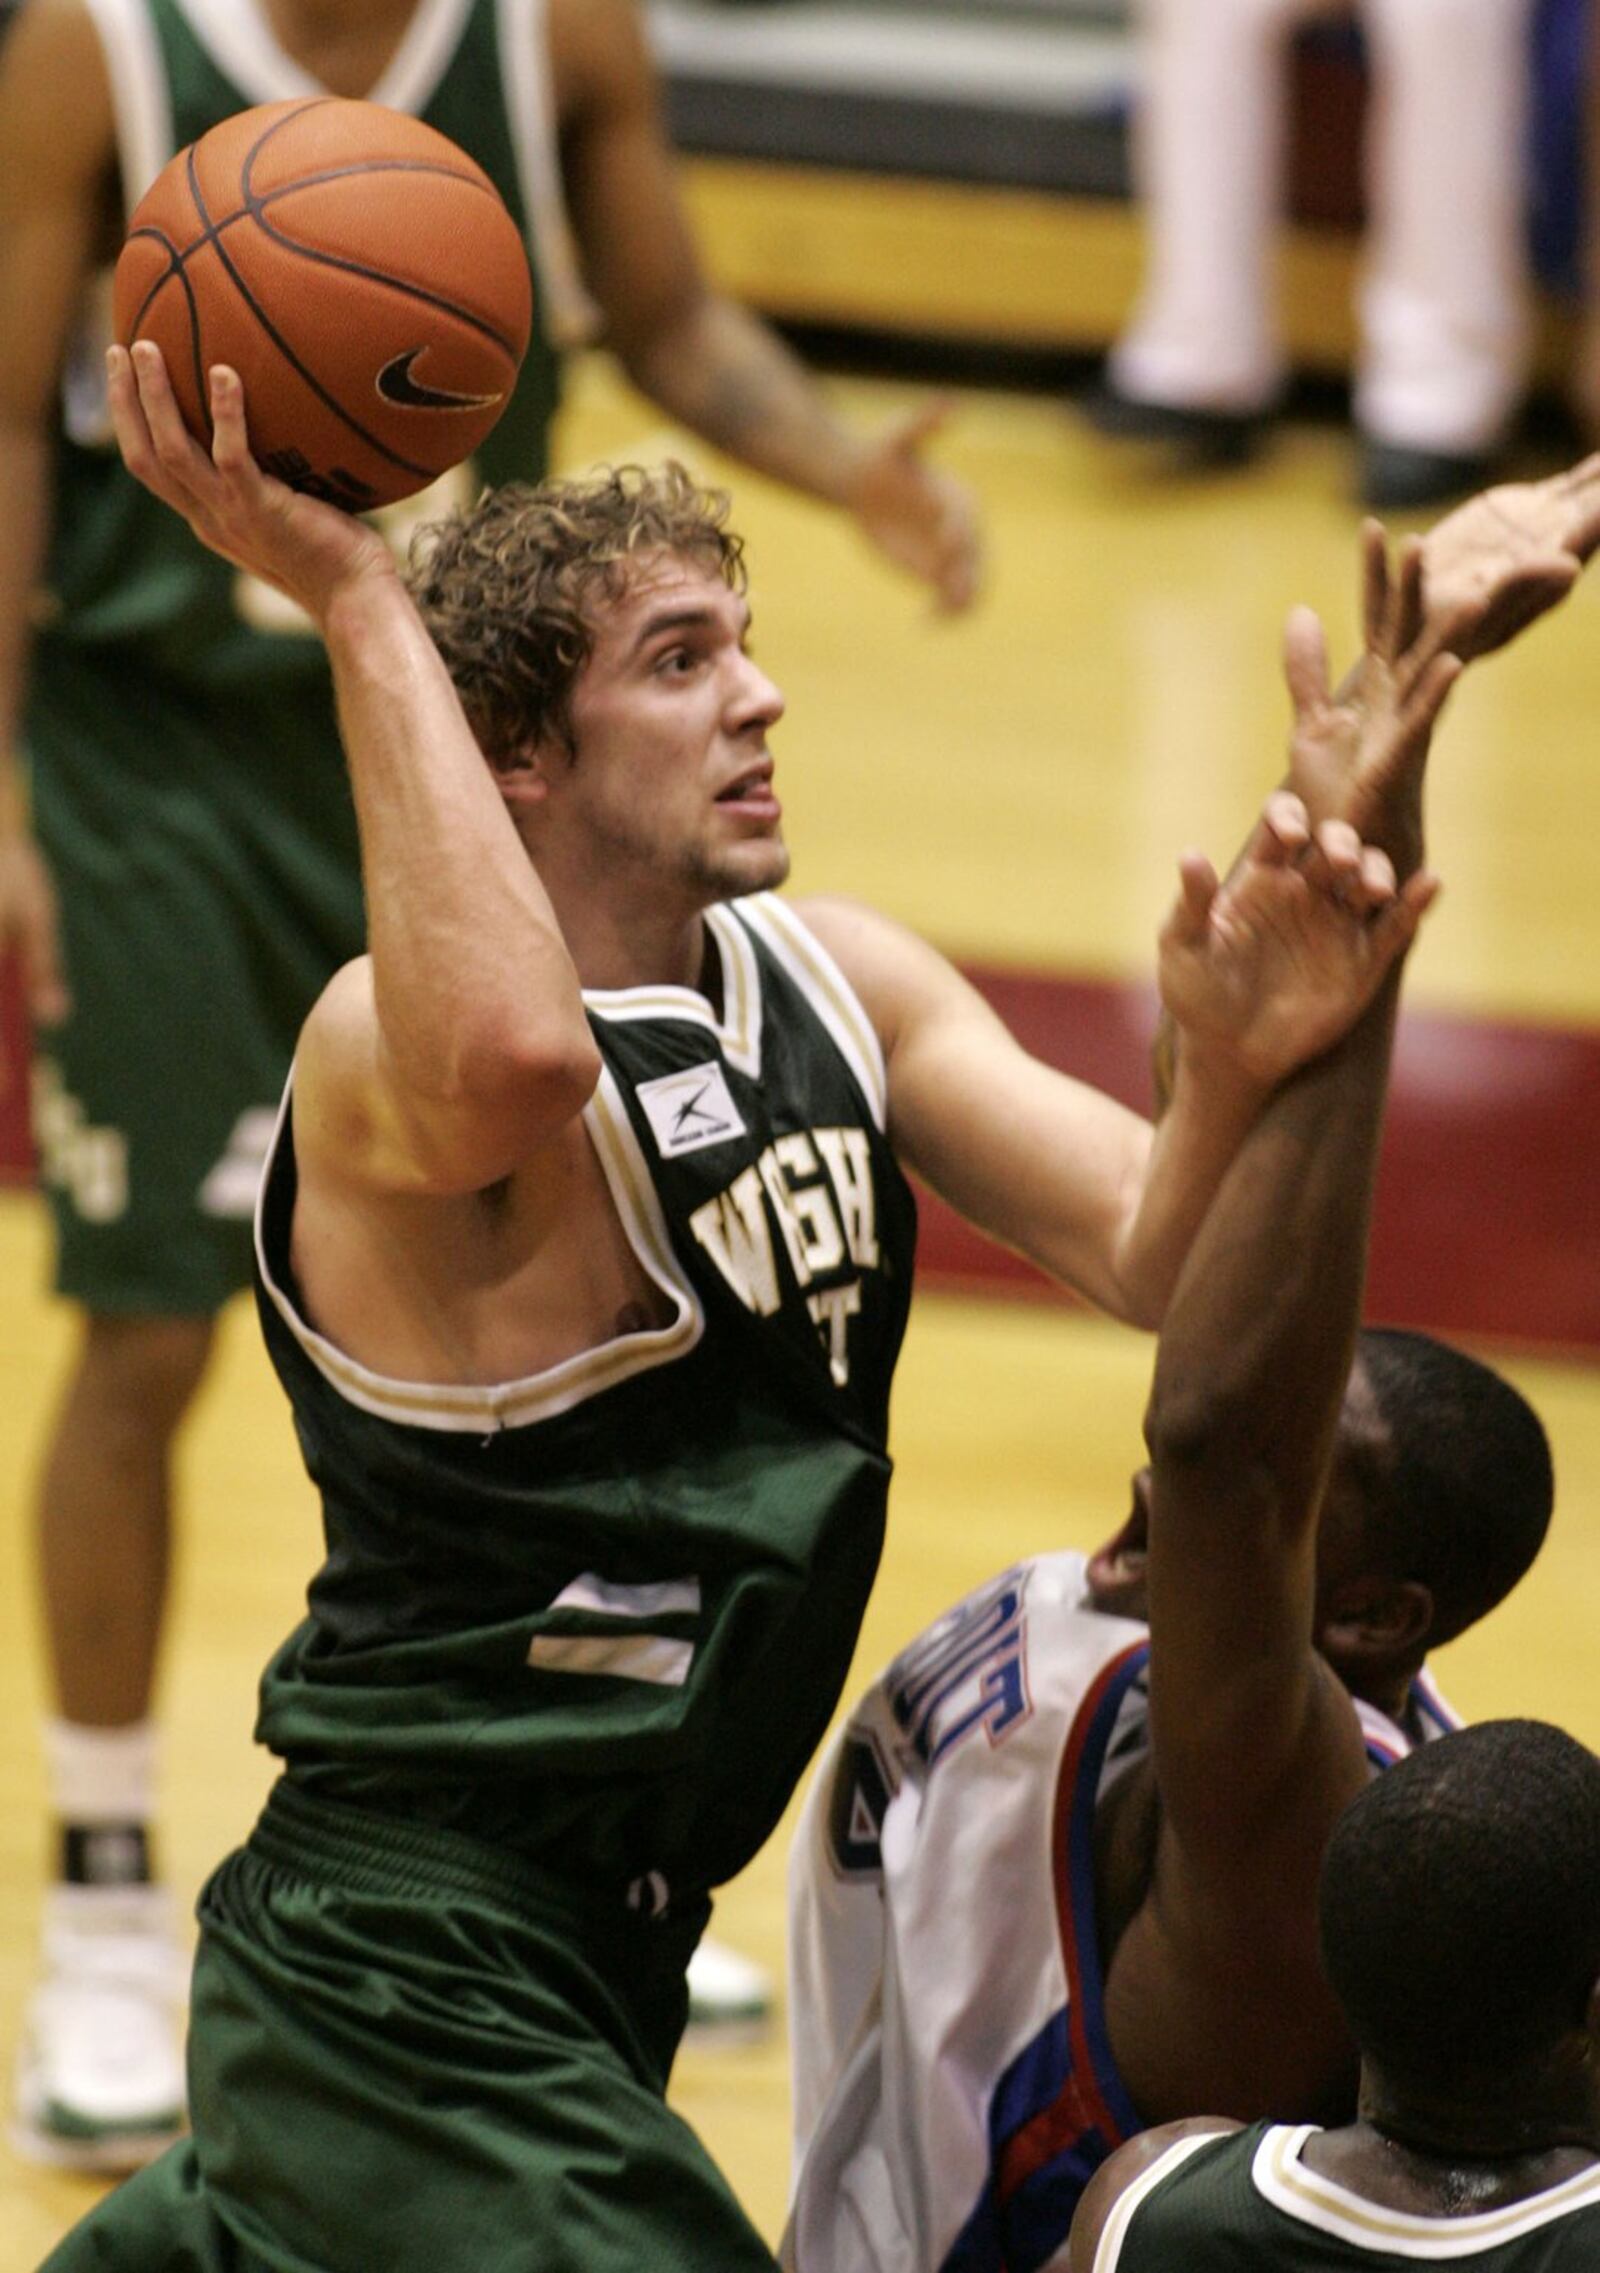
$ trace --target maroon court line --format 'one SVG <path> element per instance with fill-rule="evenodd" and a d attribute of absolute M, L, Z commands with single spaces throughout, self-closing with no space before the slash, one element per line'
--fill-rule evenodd
<path fill-rule="evenodd" d="M 1382 1154 L 1366 1312 L 1369 1319 L 1459 1336 L 1583 1354 L 1600 1351 L 1600 1206 L 1593 1191 L 1600 1112 L 1600 1032 L 1407 1011 L 1402 1017 Z M 1151 1109 L 1150 1045 L 1156 1006 L 1149 988 L 969 965 L 967 973 L 1026 1048 L 1143 1111 Z M 923 1193 L 918 1273 L 923 1284 L 1010 1295 L 1055 1297 L 1056 1291 L 1030 1265 L 981 1237 L 939 1201 Z"/>

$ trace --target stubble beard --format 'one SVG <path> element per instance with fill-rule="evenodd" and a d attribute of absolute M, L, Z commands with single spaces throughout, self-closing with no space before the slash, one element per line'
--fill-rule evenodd
<path fill-rule="evenodd" d="M 779 888 L 787 879 L 791 864 L 788 849 L 780 836 L 764 839 L 753 839 L 711 854 L 699 849 L 685 858 L 685 880 L 712 901 L 734 899 Z"/>
<path fill-rule="evenodd" d="M 781 835 L 752 836 L 736 842 L 714 845 L 696 841 L 674 847 L 649 842 L 624 826 L 607 832 L 601 839 L 602 854 L 609 849 L 621 865 L 649 871 L 654 889 L 681 896 L 696 909 L 725 900 L 735 899 L 780 887 L 790 872 L 790 855 Z"/>

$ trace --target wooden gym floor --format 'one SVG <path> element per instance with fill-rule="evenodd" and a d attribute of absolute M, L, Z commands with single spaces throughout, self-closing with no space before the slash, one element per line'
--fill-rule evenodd
<path fill-rule="evenodd" d="M 1302 598 L 1326 611 L 1340 662 L 1352 643 L 1354 532 L 1343 437 L 1333 428 L 1289 427 L 1260 467 L 1203 483 L 1163 485 L 1105 454 L 1052 398 L 969 390 L 956 400 L 943 453 L 985 500 L 993 553 L 988 597 L 967 622 L 940 624 L 829 515 L 741 477 L 737 518 L 750 537 L 758 651 L 791 700 L 774 742 L 799 887 L 869 896 L 979 967 L 1041 1046 L 1093 1076 L 1138 1087 L 1152 941 L 1185 842 L 1227 856 L 1277 772 L 1285 719 L 1275 655 L 1284 610 Z M 1541 1713 L 1600 1745 L 1600 1699 L 1591 1640 L 1600 1599 L 1600 1226 L 1589 1190 L 1600 1030 L 1600 750 L 1600 571 L 1562 617 L 1480 671 L 1459 694 L 1434 762 L 1432 851 L 1448 892 L 1418 955 L 1374 1288 L 1385 1314 L 1453 1324 L 1500 1353 L 1545 1414 L 1556 1447 L 1561 1513 L 1541 1567 L 1489 1631 L 1445 1653 L 1443 1682 L 1468 1714 Z M 1123 1517 L 1151 1351 L 1145 1340 L 1029 1292 L 936 1221 L 896 1402 L 899 1474 L 888 1553 L 852 1685 L 959 1592 L 1016 1555 L 1062 1543 L 1088 1545 Z M 252 1819 L 270 1772 L 249 1741 L 257 1667 L 292 1619 L 316 1554 L 317 1518 L 248 1306 L 237 1305 L 183 1454 L 184 1530 L 161 1705 L 169 1736 L 162 1847 L 183 1900 Z M 30 1976 L 44 1846 L 34 1727 L 43 1696 L 25 1515 L 32 1467 L 72 1325 L 44 1295 L 45 1237 L 32 1199 L 0 1198 L 0 1722 L 12 1733 L 0 1759 L 0 2041 L 9 2046 Z M 787 2101 L 781 2027 L 761 2047 L 683 2055 L 673 2091 L 774 2239 L 785 2196 Z M 596 364 L 580 366 L 563 434 L 566 462 L 679 452 L 715 472 Z M 0 2147 L 0 2273 L 25 2273 L 96 2196 L 97 2185 L 25 2166 Z M 725 1937 L 781 1968 L 783 1831 L 719 1906 Z M 918 391 L 891 383 L 837 380 L 840 403 L 865 421 L 890 416 Z"/>

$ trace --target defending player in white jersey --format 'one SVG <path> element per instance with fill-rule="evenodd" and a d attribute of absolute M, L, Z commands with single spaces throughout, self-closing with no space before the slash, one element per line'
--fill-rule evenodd
<path fill-rule="evenodd" d="M 1061 2266 L 1074 2206 L 1098 2164 L 1144 2126 L 1200 2112 L 1321 2119 L 1354 2107 L 1357 2051 L 1317 1960 L 1317 1873 L 1333 1823 L 1382 1763 L 1449 1724 L 1421 1673 L 1425 1653 L 1485 1612 L 1532 1561 L 1548 1520 L 1552 1481 L 1543 1429 L 1519 1395 L 1490 1371 L 1419 1335 L 1357 1335 L 1374 1173 L 1399 985 L 1398 965 L 1347 1037 L 1277 1092 L 1218 1189 L 1165 1315 L 1145 1429 L 1151 1457 L 1122 1530 L 1092 1558 L 1043 1557 L 982 1589 L 899 1658 L 836 1743 L 813 1792 L 792 1865 L 792 1980 L 799 2159 L 786 2262 L 803 2273 L 1012 2273 Z M 1304 618 L 1290 632 L 1298 743 L 1348 767 L 1364 834 L 1386 847 L 1402 880 L 1421 873 L 1421 778 L 1429 732 L 1412 560 L 1389 612 L 1398 628 L 1352 703 L 1328 698 L 1320 644 Z M 1164 996 L 1182 998 L 1181 946 L 1167 938 Z"/>

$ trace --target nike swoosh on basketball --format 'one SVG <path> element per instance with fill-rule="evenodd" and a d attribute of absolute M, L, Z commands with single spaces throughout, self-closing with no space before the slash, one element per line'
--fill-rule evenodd
<path fill-rule="evenodd" d="M 440 409 L 484 408 L 502 399 L 503 390 L 487 394 L 468 393 L 433 388 L 414 379 L 411 368 L 426 350 L 424 346 L 400 353 L 380 369 L 376 382 L 378 392 L 390 403 L 404 407 Z"/>

